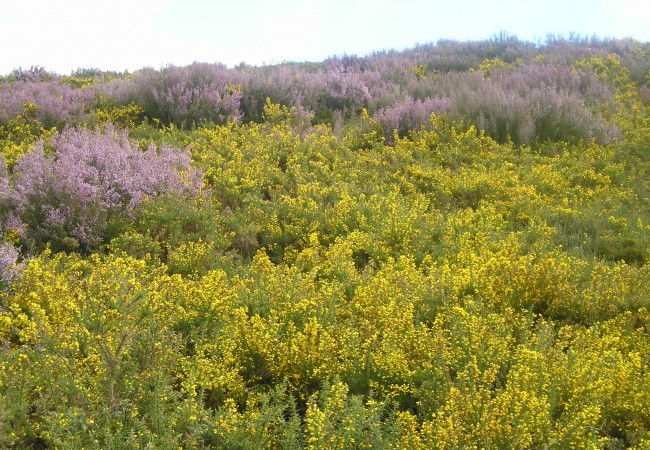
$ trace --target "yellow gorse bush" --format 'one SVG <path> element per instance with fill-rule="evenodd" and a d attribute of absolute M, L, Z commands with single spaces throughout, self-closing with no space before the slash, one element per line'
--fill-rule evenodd
<path fill-rule="evenodd" d="M 0 149 L 9 169 L 13 168 L 20 157 L 24 154 L 30 152 L 34 143 L 41 139 L 46 141 L 56 132 L 55 128 L 49 130 L 45 129 L 35 116 L 38 108 L 34 103 L 25 103 L 23 106 L 23 113 L 15 117 L 4 125 L 0 127 Z"/>

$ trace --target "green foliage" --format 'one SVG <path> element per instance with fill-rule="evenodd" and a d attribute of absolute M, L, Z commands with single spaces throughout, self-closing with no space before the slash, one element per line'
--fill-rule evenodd
<path fill-rule="evenodd" d="M 122 252 L 138 258 L 151 257 L 168 266 L 169 272 L 187 275 L 204 273 L 211 268 L 218 267 L 224 251 L 229 245 L 229 240 L 217 210 L 208 199 L 197 199 L 169 195 L 146 200 L 137 206 L 133 214 L 131 226 L 110 242 L 109 249 L 113 252 Z"/>
<path fill-rule="evenodd" d="M 382 128 L 368 114 L 367 109 L 362 109 L 360 117 L 345 128 L 343 138 L 343 143 L 352 150 L 370 150 L 384 142 Z"/>

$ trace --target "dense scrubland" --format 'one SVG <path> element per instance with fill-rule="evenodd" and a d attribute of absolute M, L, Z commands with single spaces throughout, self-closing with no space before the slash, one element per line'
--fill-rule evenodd
<path fill-rule="evenodd" d="M 442 41 L 408 50 L 332 58 L 321 63 L 290 63 L 262 67 L 197 64 L 124 74 L 85 69 L 64 77 L 37 67 L 10 73 L 0 83 L 0 234 L 0 448 L 205 448 L 610 449 L 650 447 L 650 44 L 627 40 L 549 38 L 543 46 L 502 35 L 482 42 Z"/>

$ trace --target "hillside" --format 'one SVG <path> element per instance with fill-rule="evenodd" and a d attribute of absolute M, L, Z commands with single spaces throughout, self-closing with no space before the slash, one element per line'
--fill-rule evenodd
<path fill-rule="evenodd" d="M 0 81 L 0 291 L 0 448 L 130 448 L 319 449 L 330 448 L 479 449 L 545 448 L 645 449 L 650 441 L 650 44 L 627 40 L 550 39 L 541 46 L 503 36 L 484 42 L 439 42 L 403 51 L 339 57 L 319 63 L 229 67 L 203 63 L 123 74 L 82 69 L 67 77 L 39 68 L 14 71 Z"/>

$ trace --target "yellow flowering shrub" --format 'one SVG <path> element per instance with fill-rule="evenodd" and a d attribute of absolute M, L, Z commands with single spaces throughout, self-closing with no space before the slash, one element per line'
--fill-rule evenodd
<path fill-rule="evenodd" d="M 647 155 L 635 148 L 649 128 L 626 129 L 620 144 L 546 142 L 534 148 L 497 143 L 476 128 L 433 115 L 433 129 L 414 132 L 389 146 L 366 113 L 336 132 L 326 125 L 309 126 L 289 108 L 266 103 L 266 122 L 203 127 L 190 131 L 170 129 L 152 137 L 187 142 L 196 168 L 203 170 L 205 195 L 194 200 L 167 198 L 142 202 L 124 231 L 92 255 L 23 252 L 23 271 L 4 281 L 0 299 L 0 448 L 290 448 L 480 449 L 485 448 L 647 448 L 650 443 L 650 293 Z M 611 60 L 596 70 L 625 76 Z M 631 119 L 622 106 L 621 125 L 630 127 Z M 2 238 L 13 243 L 10 229 Z"/>
<path fill-rule="evenodd" d="M 110 102 L 109 100 L 103 99 L 98 102 L 99 104 L 95 112 L 95 122 L 100 126 L 107 123 L 110 123 L 121 128 L 133 128 L 143 122 L 145 110 L 142 107 L 132 102 L 124 106 L 119 106 Z"/>
<path fill-rule="evenodd" d="M 45 142 L 56 132 L 55 128 L 47 130 L 43 126 L 35 117 L 38 107 L 32 103 L 25 103 L 23 107 L 23 113 L 15 117 L 0 127 L 0 149 L 9 169 L 13 168 L 20 157 L 31 150 L 32 144 L 42 138 Z"/>

